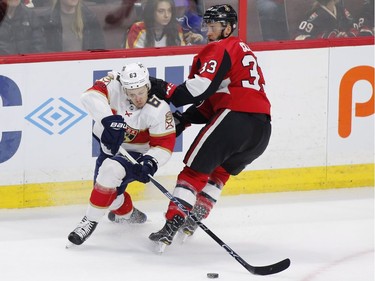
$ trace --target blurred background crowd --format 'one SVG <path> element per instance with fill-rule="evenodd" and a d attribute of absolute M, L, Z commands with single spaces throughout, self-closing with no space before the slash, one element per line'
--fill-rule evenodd
<path fill-rule="evenodd" d="M 205 33 L 201 31 L 202 16 L 206 8 L 219 2 L 214 0 L 0 0 L 0 55 L 4 55 L 110 49 L 157 47 L 197 45 L 206 43 Z M 374 36 L 374 0 L 247 0 L 247 41 L 251 42 L 340 38 L 353 37 Z M 223 2 L 232 5 L 238 12 L 239 0 L 228 0 Z"/>

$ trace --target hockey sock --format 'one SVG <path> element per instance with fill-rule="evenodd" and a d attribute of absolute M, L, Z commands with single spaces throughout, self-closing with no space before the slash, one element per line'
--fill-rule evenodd
<path fill-rule="evenodd" d="M 177 198 L 184 206 L 190 212 L 196 201 L 196 196 L 199 191 L 203 189 L 206 184 L 208 179 L 208 175 L 195 171 L 188 167 L 184 167 L 184 168 L 179 175 L 177 181 L 176 186 L 173 192 L 173 196 Z M 169 203 L 168 210 L 166 216 L 167 220 L 172 220 L 175 215 L 179 215 L 183 217 L 187 217 L 172 201 Z"/>
<path fill-rule="evenodd" d="M 117 209 L 112 211 L 113 213 L 117 215 L 124 216 L 128 215 L 130 217 L 131 214 L 133 209 L 133 205 L 132 200 L 130 195 L 125 191 L 124 194 L 124 201 L 122 205 Z"/>
<path fill-rule="evenodd" d="M 86 215 L 89 220 L 98 222 L 100 218 L 104 215 L 106 210 L 117 196 L 116 189 L 106 188 L 96 183 L 91 193 L 90 200 L 90 204 L 86 212 Z"/>
<path fill-rule="evenodd" d="M 208 181 L 206 185 L 202 190 L 197 196 L 197 201 L 193 209 L 200 209 L 204 208 L 205 210 L 203 218 L 206 218 L 217 201 L 220 195 L 221 195 L 222 189 L 224 185 L 229 178 L 229 173 L 225 171 L 226 170 L 219 165 L 210 176 Z"/>

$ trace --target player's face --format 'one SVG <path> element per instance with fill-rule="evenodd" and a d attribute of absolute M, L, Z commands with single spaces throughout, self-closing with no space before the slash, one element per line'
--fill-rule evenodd
<path fill-rule="evenodd" d="M 222 37 L 224 34 L 224 37 L 228 36 L 230 33 L 230 28 L 231 28 L 229 24 L 225 27 L 224 28 L 220 22 L 211 22 L 213 23 L 208 23 L 204 25 L 203 29 L 207 32 L 207 36 L 208 42 L 214 42 L 224 38 Z"/>
<path fill-rule="evenodd" d="M 135 89 L 128 89 L 127 88 L 126 93 L 128 97 L 134 105 L 138 108 L 142 108 L 146 103 L 148 99 L 148 90 L 147 86 L 145 86 Z"/>
<path fill-rule="evenodd" d="M 171 21 L 172 13 L 172 9 L 171 5 L 167 2 L 163 1 L 159 3 L 158 2 L 157 8 L 155 12 L 155 20 L 157 24 L 164 26 L 169 25 L 167 24 Z"/>

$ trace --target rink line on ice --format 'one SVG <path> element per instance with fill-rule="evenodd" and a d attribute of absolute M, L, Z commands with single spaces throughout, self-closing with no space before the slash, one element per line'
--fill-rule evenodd
<path fill-rule="evenodd" d="M 301 279 L 300 281 L 310 281 L 321 280 L 320 278 L 325 275 L 324 274 L 324 273 L 336 267 L 338 267 L 347 262 L 353 259 L 359 258 L 370 254 L 374 254 L 374 249 L 370 249 L 368 250 L 356 253 L 351 254 L 353 255 L 346 256 L 340 259 L 336 260 L 329 264 L 323 266 L 317 270 L 311 273 L 307 276 Z"/>
<path fill-rule="evenodd" d="M 374 186 L 374 164 L 359 164 L 355 165 L 329 166 L 300 168 L 246 171 L 235 177 L 231 177 L 223 191 L 223 195 L 232 195 L 256 193 L 278 192 L 291 191 L 301 191 L 325 189 Z M 70 182 L 42 183 L 5 186 L 0 186 L 0 208 L 24 208 L 33 207 L 56 206 L 87 203 L 92 187 L 92 181 L 74 181 Z M 128 189 L 135 201 L 145 199 L 145 185 L 137 182 L 135 182 L 129 185 Z M 172 182 L 172 186 L 166 184 L 166 188 L 173 188 L 175 176 L 157 176 L 161 183 Z"/>

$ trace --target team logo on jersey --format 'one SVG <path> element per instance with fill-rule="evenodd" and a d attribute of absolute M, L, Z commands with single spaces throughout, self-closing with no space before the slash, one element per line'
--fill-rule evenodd
<path fill-rule="evenodd" d="M 139 132 L 139 130 L 132 128 L 129 126 L 128 125 L 125 131 L 125 142 L 131 142 L 135 139 Z"/>
<path fill-rule="evenodd" d="M 310 21 L 312 21 L 318 17 L 318 15 L 315 11 L 314 13 L 310 15 L 309 20 Z"/>
<path fill-rule="evenodd" d="M 173 116 L 171 111 L 170 111 L 166 113 L 165 117 L 165 121 L 166 127 L 165 127 L 168 131 L 168 129 L 172 129 L 174 128 L 173 117 Z"/>

